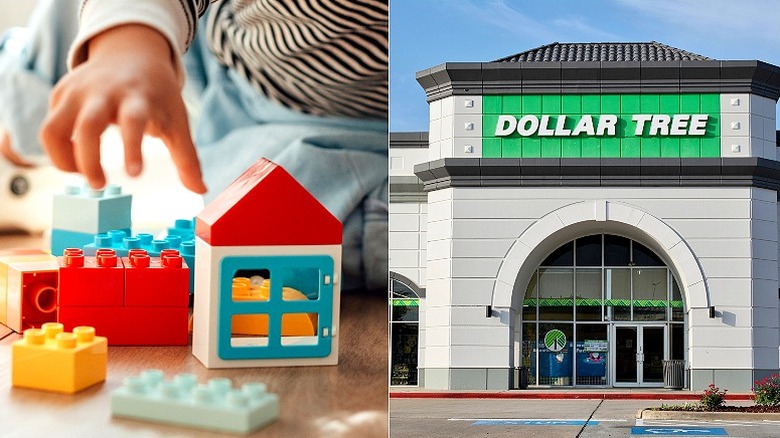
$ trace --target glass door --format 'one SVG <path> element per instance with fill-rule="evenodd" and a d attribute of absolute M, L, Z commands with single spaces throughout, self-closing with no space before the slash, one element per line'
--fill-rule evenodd
<path fill-rule="evenodd" d="M 638 384 L 638 344 L 639 332 L 637 326 L 615 326 L 613 346 L 612 350 L 616 357 L 611 361 L 614 365 L 615 371 L 611 374 L 615 376 L 615 386 L 634 386 Z"/>
<path fill-rule="evenodd" d="M 665 343 L 666 339 L 665 331 L 666 327 L 662 326 L 641 326 L 641 357 L 642 361 L 641 368 L 641 378 L 640 382 L 645 386 L 663 386 L 663 362 L 665 355 L 666 347 Z"/>
<path fill-rule="evenodd" d="M 659 325 L 615 325 L 612 338 L 614 359 L 612 361 L 613 366 L 614 386 L 663 386 L 663 361 L 667 353 L 666 327 Z"/>

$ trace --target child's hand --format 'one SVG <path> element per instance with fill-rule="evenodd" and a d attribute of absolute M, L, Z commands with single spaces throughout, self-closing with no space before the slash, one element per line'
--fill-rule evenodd
<path fill-rule="evenodd" d="M 48 116 L 42 125 L 41 140 L 54 165 L 62 170 L 82 173 L 93 188 L 102 188 L 107 181 L 100 163 L 100 137 L 109 124 L 116 123 L 119 127 L 124 145 L 126 170 L 130 176 L 140 175 L 142 168 L 141 143 L 144 133 L 161 138 L 168 148 L 183 184 L 196 193 L 205 193 L 199 161 L 190 135 L 187 116 L 173 62 L 171 49 L 166 39 L 154 29 L 141 25 L 131 24 L 110 28 L 89 40 L 87 60 L 61 79 L 52 92 Z"/>

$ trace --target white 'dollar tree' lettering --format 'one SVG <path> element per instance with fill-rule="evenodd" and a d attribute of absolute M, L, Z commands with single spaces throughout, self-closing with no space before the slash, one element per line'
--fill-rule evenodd
<path fill-rule="evenodd" d="M 598 116 L 597 124 L 594 124 L 593 115 L 582 115 L 573 129 L 566 128 L 568 115 L 558 115 L 554 122 L 552 115 L 526 115 L 519 118 L 511 115 L 498 115 L 494 136 L 503 137 L 511 135 L 516 132 L 523 137 L 528 137 L 536 135 L 540 137 L 571 137 L 583 135 L 594 136 L 615 136 L 619 116 L 611 114 L 603 114 Z M 634 136 L 702 136 L 706 134 L 706 127 L 709 115 L 705 114 L 676 114 L 671 116 L 663 114 L 635 114 L 631 120 L 637 124 L 634 131 Z"/>

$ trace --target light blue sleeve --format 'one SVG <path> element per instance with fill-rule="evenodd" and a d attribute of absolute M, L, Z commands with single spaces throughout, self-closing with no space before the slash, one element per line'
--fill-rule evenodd
<path fill-rule="evenodd" d="M 69 47 L 75 36 L 78 26 L 78 9 L 80 2 L 71 0 L 67 1 L 41 0 L 31 17 L 27 27 L 12 29 L 0 38 L 0 126 L 8 132 L 13 146 L 18 152 L 27 157 L 43 155 L 42 147 L 38 139 L 38 132 L 47 112 L 49 95 L 53 86 L 67 72 L 66 61 Z"/>

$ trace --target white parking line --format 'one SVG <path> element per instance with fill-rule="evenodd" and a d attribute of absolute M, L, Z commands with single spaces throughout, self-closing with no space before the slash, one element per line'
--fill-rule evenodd
<path fill-rule="evenodd" d="M 629 420 L 623 419 L 589 419 L 581 418 L 555 419 L 553 418 L 448 418 L 448 421 L 580 421 L 584 422 L 588 421 L 593 422 L 625 422 Z"/>
<path fill-rule="evenodd" d="M 648 420 L 636 419 L 636 426 L 671 426 L 690 427 L 711 426 L 715 425 L 733 427 L 753 427 L 761 424 L 757 422 L 748 422 L 732 420 L 695 421 L 675 420 Z"/>

